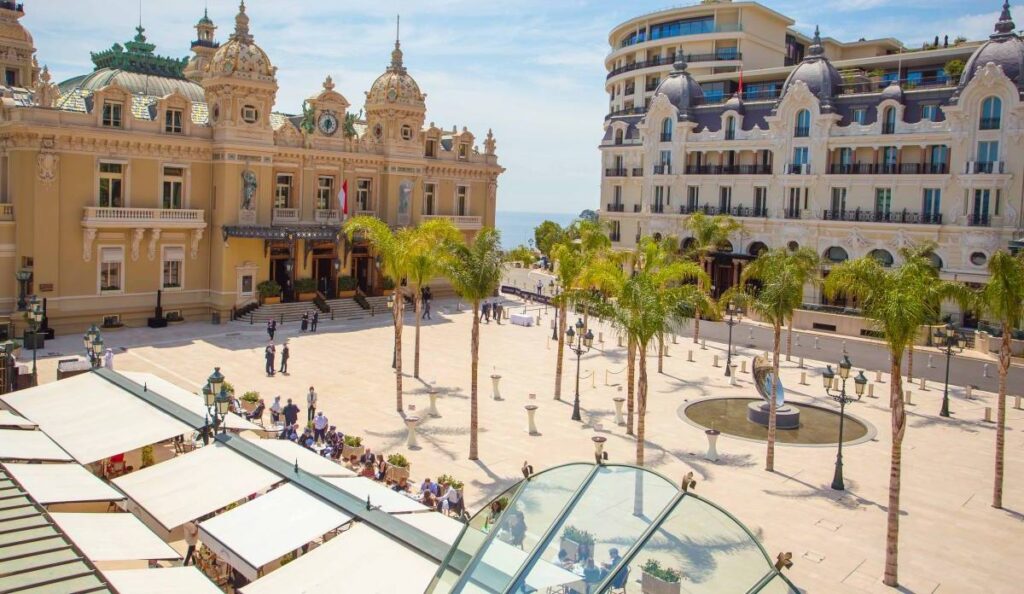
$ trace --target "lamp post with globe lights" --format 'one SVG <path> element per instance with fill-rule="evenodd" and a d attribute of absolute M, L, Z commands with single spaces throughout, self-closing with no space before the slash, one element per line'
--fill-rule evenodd
<path fill-rule="evenodd" d="M 939 343 L 942 351 L 946 356 L 945 378 L 942 404 L 940 416 L 946 417 L 950 417 L 949 402 L 949 376 L 951 359 L 954 354 L 962 353 L 966 345 L 966 338 L 962 332 L 958 332 L 951 323 L 947 323 L 943 329 L 936 332 L 935 336 Z"/>
<path fill-rule="evenodd" d="M 43 313 L 42 305 L 38 297 L 33 296 L 29 304 L 29 308 L 26 316 L 32 332 L 32 353 L 33 357 L 32 364 L 32 386 L 38 385 L 37 362 L 38 334 L 42 324 L 44 314 Z"/>
<path fill-rule="evenodd" d="M 833 382 L 836 375 L 830 364 L 822 374 L 823 384 L 827 394 L 840 404 L 840 417 L 838 447 L 833 480 L 830 487 L 835 490 L 845 490 L 843 475 L 842 451 L 845 414 L 845 404 L 860 400 L 868 380 L 861 371 L 854 379 L 855 385 L 855 397 L 847 394 L 846 386 L 852 366 L 849 357 L 844 355 L 838 366 L 841 385 L 838 390 L 834 390 Z"/>
<path fill-rule="evenodd" d="M 100 330 L 93 323 L 83 336 L 83 344 L 90 362 L 93 368 L 99 368 L 101 361 L 101 357 L 103 352 L 104 344 Z"/>
<path fill-rule="evenodd" d="M 580 363 L 582 355 L 591 349 L 594 337 L 592 331 L 588 329 L 584 332 L 584 324 L 581 318 L 577 320 L 575 332 L 571 325 L 566 331 L 566 335 L 568 339 L 568 346 L 577 356 L 577 362 L 575 391 L 572 415 L 571 419 L 575 421 L 581 421 L 579 385 L 580 377 Z M 573 341 L 575 337 L 576 342 Z"/>
<path fill-rule="evenodd" d="M 229 410 L 230 401 L 225 388 L 225 377 L 216 366 L 214 371 L 209 377 L 206 384 L 202 390 L 207 412 L 203 429 L 203 444 L 208 446 L 211 436 L 216 434 L 219 427 L 222 434 L 226 429 L 226 416 Z"/>
<path fill-rule="evenodd" d="M 732 374 L 731 355 L 732 357 L 732 341 L 733 327 L 742 321 L 742 313 L 736 307 L 733 301 L 729 301 L 727 308 L 728 317 L 725 321 L 729 329 L 728 336 L 727 359 L 725 369 L 725 376 L 730 377 Z"/>

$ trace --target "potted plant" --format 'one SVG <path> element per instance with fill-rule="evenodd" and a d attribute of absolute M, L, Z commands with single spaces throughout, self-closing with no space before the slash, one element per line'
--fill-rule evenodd
<path fill-rule="evenodd" d="M 365 448 L 362 444 L 362 440 L 360 436 L 350 435 L 345 435 L 343 439 L 342 457 L 347 460 L 354 455 L 360 458 L 365 452 Z"/>
<path fill-rule="evenodd" d="M 885 74 L 884 70 L 880 68 L 877 68 L 870 70 L 866 73 L 872 82 L 878 83 L 881 82 Z"/>
<path fill-rule="evenodd" d="M 403 479 L 408 480 L 410 473 L 410 462 L 401 454 L 392 454 L 387 457 L 387 468 L 385 474 L 386 480 L 397 482 Z"/>
<path fill-rule="evenodd" d="M 257 286 L 257 291 L 260 297 L 262 304 L 275 304 L 281 302 L 281 295 L 282 289 L 280 284 L 272 280 L 268 280 L 259 283 Z"/>
<path fill-rule="evenodd" d="M 386 296 L 391 295 L 394 291 L 395 287 L 395 283 L 392 279 L 388 277 L 384 277 L 381 282 L 382 295 Z"/>
<path fill-rule="evenodd" d="M 141 453 L 141 468 L 146 468 L 155 464 L 155 460 L 154 449 L 153 445 L 147 445 L 142 448 Z"/>
<path fill-rule="evenodd" d="M 247 412 L 252 412 L 256 406 L 260 396 L 258 392 L 254 391 L 247 391 L 240 398 L 243 409 Z"/>
<path fill-rule="evenodd" d="M 169 322 L 183 322 L 184 320 L 182 314 L 178 311 L 169 312 L 165 317 L 165 320 Z"/>
<path fill-rule="evenodd" d="M 641 592 L 644 594 L 679 594 L 681 591 L 681 575 L 679 571 L 666 567 L 662 567 L 660 563 L 654 559 L 648 559 L 642 566 Z"/>
<path fill-rule="evenodd" d="M 338 294 L 340 298 L 350 298 L 356 295 L 357 282 L 355 278 L 350 276 L 342 276 L 338 278 Z"/>
<path fill-rule="evenodd" d="M 572 525 L 569 525 L 564 528 L 560 545 L 562 549 L 566 551 L 570 558 L 577 561 L 581 561 L 580 549 L 586 548 L 591 556 L 593 553 L 593 548 L 595 541 L 593 534 L 583 530 L 579 529 Z"/>
<path fill-rule="evenodd" d="M 953 83 L 958 82 L 964 70 L 965 65 L 963 61 L 958 59 L 954 59 L 945 63 L 943 70 L 949 79 L 949 82 Z"/>
<path fill-rule="evenodd" d="M 312 278 L 300 278 L 295 281 L 294 286 L 296 294 L 296 298 L 300 301 L 312 301 L 315 299 L 317 290 L 317 282 Z"/>

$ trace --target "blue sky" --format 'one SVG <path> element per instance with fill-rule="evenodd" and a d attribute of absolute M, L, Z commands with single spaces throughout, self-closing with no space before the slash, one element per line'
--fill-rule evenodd
<path fill-rule="evenodd" d="M 607 105 L 603 87 L 607 34 L 613 26 L 636 15 L 667 7 L 671 1 L 631 0 L 378 0 L 371 2 L 347 0 L 248 0 L 252 32 L 278 69 L 277 111 L 300 113 L 302 100 L 314 94 L 329 73 L 352 105 L 362 105 L 365 92 L 387 64 L 394 36 L 394 14 L 402 13 L 402 42 L 407 67 L 427 94 L 428 120 L 444 128 L 467 126 L 481 138 L 492 127 L 498 142 L 499 161 L 509 170 L 499 179 L 499 210 L 573 213 L 598 206 L 600 157 L 597 149 Z M 912 45 L 946 34 L 977 39 L 989 35 L 1001 4 L 993 0 L 868 0 L 768 1 L 763 3 L 795 20 L 797 29 L 809 34 L 817 23 L 824 34 L 842 40 L 892 36 Z M 138 21 L 139 0 L 28 0 L 24 22 L 34 36 L 40 64 L 48 64 L 58 81 L 92 70 L 89 54 L 130 38 Z M 148 38 L 162 55 L 186 56 L 194 25 L 207 4 L 221 42 L 232 32 L 238 3 L 233 0 L 142 0 L 142 18 Z M 1018 23 L 1024 28 L 1023 10 Z"/>

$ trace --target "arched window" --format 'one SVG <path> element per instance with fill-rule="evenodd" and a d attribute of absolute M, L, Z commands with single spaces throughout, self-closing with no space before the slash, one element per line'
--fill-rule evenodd
<path fill-rule="evenodd" d="M 763 252 L 767 251 L 767 246 L 763 242 L 757 241 L 749 245 L 748 252 L 751 256 L 757 257 Z"/>
<path fill-rule="evenodd" d="M 680 252 L 686 252 L 690 250 L 694 247 L 695 241 L 694 237 L 687 237 L 681 241 L 680 248 Z"/>
<path fill-rule="evenodd" d="M 883 113 L 883 125 L 882 134 L 894 134 L 896 123 L 896 111 L 894 107 L 886 107 Z"/>
<path fill-rule="evenodd" d="M 666 118 L 662 121 L 661 136 L 661 142 L 667 142 L 672 140 L 673 126 L 674 124 L 672 118 Z"/>
<path fill-rule="evenodd" d="M 796 113 L 796 121 L 794 133 L 794 137 L 808 137 L 810 128 L 810 111 L 806 109 L 802 109 Z"/>
<path fill-rule="evenodd" d="M 932 266 L 939 270 L 941 270 L 943 266 L 943 261 L 939 255 L 933 252 L 928 257 Z"/>
<path fill-rule="evenodd" d="M 736 125 L 736 121 L 734 117 L 730 116 L 726 118 L 725 133 L 725 140 L 735 140 Z"/>
<path fill-rule="evenodd" d="M 733 245 L 727 240 L 717 245 L 717 251 L 720 253 L 729 253 L 733 252 Z"/>
<path fill-rule="evenodd" d="M 983 100 L 979 126 L 980 130 L 996 130 L 1001 128 L 1001 98 L 992 96 Z"/>
<path fill-rule="evenodd" d="M 794 252 L 800 249 L 800 246 L 798 242 L 794 241 L 790 241 L 787 243 L 787 247 L 790 251 Z"/>
<path fill-rule="evenodd" d="M 871 251 L 868 255 L 876 260 L 884 267 L 891 267 L 894 263 L 894 257 L 889 251 L 882 249 L 876 249 Z"/>
<path fill-rule="evenodd" d="M 847 251 L 843 248 L 839 246 L 832 246 L 825 251 L 825 259 L 829 261 L 829 262 L 838 263 L 848 260 L 849 257 Z"/>
<path fill-rule="evenodd" d="M 655 242 L 659 242 L 659 244 L 662 240 L 662 236 L 661 233 L 657 232 L 653 234 L 653 238 Z"/>

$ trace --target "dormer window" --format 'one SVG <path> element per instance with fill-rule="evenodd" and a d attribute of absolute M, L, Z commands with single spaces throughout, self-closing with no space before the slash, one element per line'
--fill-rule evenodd
<path fill-rule="evenodd" d="M 883 121 L 882 134 L 894 134 L 896 125 L 896 110 L 892 107 L 885 108 Z"/>
<path fill-rule="evenodd" d="M 103 105 L 102 124 L 105 127 L 113 127 L 118 128 L 122 127 L 122 119 L 123 105 L 121 102 L 109 101 L 105 101 Z"/>
<path fill-rule="evenodd" d="M 982 103 L 982 110 L 979 125 L 980 130 L 996 130 L 1000 128 L 1001 120 L 1001 99 L 997 97 L 993 96 L 985 99 Z"/>
<path fill-rule="evenodd" d="M 165 133 L 179 134 L 183 133 L 183 111 L 180 109 L 167 109 L 165 112 Z"/>
<path fill-rule="evenodd" d="M 413 134 L 411 126 L 406 125 L 401 126 L 401 133 L 402 139 L 407 141 L 412 139 Z"/>
<path fill-rule="evenodd" d="M 802 109 L 797 113 L 794 134 L 795 137 L 808 137 L 810 128 L 810 111 L 806 109 Z"/>
<path fill-rule="evenodd" d="M 460 143 L 458 150 L 458 160 L 466 160 L 468 157 L 468 144 Z"/>
<path fill-rule="evenodd" d="M 246 105 L 242 107 L 241 116 L 243 121 L 249 124 L 253 124 L 257 122 L 259 116 L 258 111 L 256 107 L 251 105 Z"/>
<path fill-rule="evenodd" d="M 672 134 L 674 123 L 672 118 L 666 118 L 662 120 L 661 133 L 661 142 L 670 142 L 672 139 Z"/>
<path fill-rule="evenodd" d="M 725 134 L 725 140 L 734 140 L 736 132 L 735 118 L 730 116 L 726 119 Z"/>
<path fill-rule="evenodd" d="M 437 149 L 437 141 L 432 139 L 426 142 L 425 156 L 432 158 L 436 157 Z"/>

